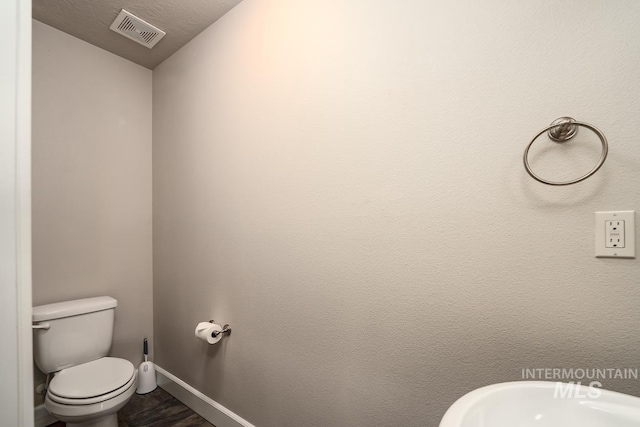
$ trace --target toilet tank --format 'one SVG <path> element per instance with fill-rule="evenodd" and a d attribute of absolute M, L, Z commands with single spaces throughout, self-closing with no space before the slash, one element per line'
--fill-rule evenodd
<path fill-rule="evenodd" d="M 106 356 L 110 350 L 113 336 L 114 316 L 117 300 L 107 296 L 102 296 L 44 305 L 33 307 L 34 358 L 39 369 L 45 373 L 52 373 L 68 367 L 84 363 Z"/>

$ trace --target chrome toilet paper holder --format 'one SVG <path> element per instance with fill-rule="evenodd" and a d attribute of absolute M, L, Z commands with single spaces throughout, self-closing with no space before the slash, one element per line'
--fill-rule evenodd
<path fill-rule="evenodd" d="M 221 334 L 226 334 L 224 335 L 230 336 L 231 334 L 231 329 L 229 325 L 230 324 L 225 324 L 223 327 L 222 331 L 212 331 L 211 336 L 214 338 Z M 214 320 L 209 320 L 209 323 L 215 323 Z"/>

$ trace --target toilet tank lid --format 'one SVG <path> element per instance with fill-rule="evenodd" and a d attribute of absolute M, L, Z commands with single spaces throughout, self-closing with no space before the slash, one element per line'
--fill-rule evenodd
<path fill-rule="evenodd" d="M 117 305 L 117 300 L 108 296 L 97 297 L 74 300 L 37 306 L 33 307 L 32 318 L 33 322 L 39 322 L 67 317 L 115 308 Z"/>

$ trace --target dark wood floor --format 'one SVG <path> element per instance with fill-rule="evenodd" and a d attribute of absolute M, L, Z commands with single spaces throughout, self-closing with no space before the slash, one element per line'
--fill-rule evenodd
<path fill-rule="evenodd" d="M 119 427 L 215 427 L 179 401 L 159 387 L 152 392 L 145 395 L 139 395 L 135 394 L 124 408 L 118 413 L 119 423 Z M 66 425 L 61 422 L 57 422 L 49 427 L 62 427 Z"/>

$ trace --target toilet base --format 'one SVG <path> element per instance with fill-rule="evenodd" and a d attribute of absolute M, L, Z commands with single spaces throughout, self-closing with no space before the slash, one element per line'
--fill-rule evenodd
<path fill-rule="evenodd" d="M 69 427 L 118 427 L 117 413 L 113 413 L 95 420 L 87 422 L 81 423 L 67 423 L 66 426 Z"/>

